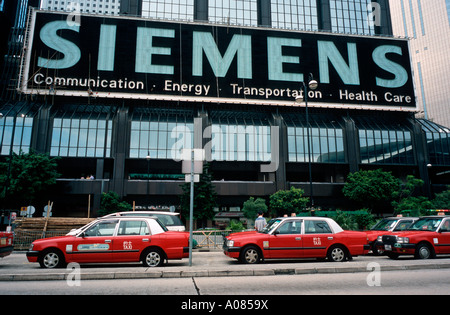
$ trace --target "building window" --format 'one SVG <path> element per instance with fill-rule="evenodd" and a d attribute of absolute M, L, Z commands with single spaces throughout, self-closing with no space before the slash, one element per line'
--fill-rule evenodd
<path fill-rule="evenodd" d="M 356 124 L 358 130 L 360 149 L 360 155 L 361 163 L 366 164 L 414 164 L 414 154 L 412 136 L 412 132 L 405 127 L 398 124 L 386 124 L 379 122 L 359 120 Z"/>
<path fill-rule="evenodd" d="M 375 26 L 369 24 L 369 7 L 370 9 L 372 0 L 330 0 L 330 11 L 332 30 L 334 32 L 351 34 L 353 33 L 369 35 L 375 35 Z"/>
<path fill-rule="evenodd" d="M 11 148 L 14 153 L 18 154 L 22 152 L 24 153 L 28 153 L 30 149 L 33 123 L 33 117 L 22 116 L 16 117 L 6 116 L 1 118 L 0 119 L 0 149 L 1 147 L 0 155 L 10 155 Z"/>
<path fill-rule="evenodd" d="M 140 113 L 138 112 L 133 114 L 131 125 L 130 150 L 129 158 L 145 158 L 149 155 L 153 159 L 168 159 L 181 160 L 181 149 L 193 149 L 193 134 L 194 130 L 193 119 L 191 116 L 177 115 L 169 115 L 154 113 Z"/>
<path fill-rule="evenodd" d="M 272 1 L 271 6 L 271 13 L 272 25 L 274 28 L 289 29 L 302 30 L 315 31 L 319 29 L 318 22 L 317 5 L 315 0 L 281 0 L 279 1 Z"/>
<path fill-rule="evenodd" d="M 418 120 L 422 127 L 423 131 L 425 132 L 430 164 L 435 165 L 450 165 L 450 129 L 439 125 L 427 120 L 421 119 Z"/>
<path fill-rule="evenodd" d="M 108 120 L 73 118 L 55 118 L 53 122 L 53 128 L 50 154 L 51 156 L 74 157 L 111 157 L 111 151 L 112 121 Z"/>
<path fill-rule="evenodd" d="M 213 23 L 235 25 L 258 26 L 258 17 L 257 0 L 209 0 L 209 7 L 208 11 L 209 21 Z"/>
<path fill-rule="evenodd" d="M 250 161 L 267 162 L 271 160 L 271 129 L 267 119 L 256 114 L 255 116 L 249 113 L 244 113 L 214 112 L 212 115 L 212 122 L 211 156 L 212 160 L 221 161 Z"/>
<path fill-rule="evenodd" d="M 450 26 L 450 0 L 445 0 L 447 13 L 448 17 L 449 24 Z"/>
<path fill-rule="evenodd" d="M 194 0 L 163 0 L 155 1 L 144 0 L 142 3 L 142 17 L 149 18 L 162 19 L 179 20 L 194 21 Z"/>
<path fill-rule="evenodd" d="M 288 126 L 287 130 L 288 134 L 288 158 L 289 162 L 308 162 L 309 155 L 311 158 L 311 162 L 318 163 L 345 163 L 344 140 L 343 129 L 337 121 L 332 119 L 325 119 L 319 116 L 310 118 L 309 138 L 310 142 L 311 154 L 309 154 L 308 143 L 308 133 L 307 124 L 303 117 L 284 116 Z"/>

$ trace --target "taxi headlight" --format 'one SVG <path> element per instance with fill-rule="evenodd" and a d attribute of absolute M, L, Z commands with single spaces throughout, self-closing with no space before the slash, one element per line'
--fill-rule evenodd
<path fill-rule="evenodd" d="M 29 251 L 32 251 L 34 246 L 34 244 L 32 243 L 29 248 Z"/>
<path fill-rule="evenodd" d="M 227 247 L 233 247 L 234 245 L 234 241 L 232 240 L 227 240 Z"/>
<path fill-rule="evenodd" d="M 378 236 L 377 239 L 378 242 L 382 242 L 382 236 Z"/>
<path fill-rule="evenodd" d="M 404 244 L 409 243 L 409 238 L 407 237 L 397 237 L 397 243 L 402 243 Z"/>

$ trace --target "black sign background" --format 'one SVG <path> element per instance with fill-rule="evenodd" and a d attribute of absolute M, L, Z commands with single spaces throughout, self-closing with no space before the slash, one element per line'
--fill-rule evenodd
<path fill-rule="evenodd" d="M 300 64 L 288 63 L 283 64 L 283 72 L 303 73 L 306 81 L 310 72 L 319 83 L 317 94 L 311 96 L 309 102 L 344 105 L 377 105 L 403 107 L 416 107 L 407 40 L 300 32 L 218 26 L 198 24 L 186 24 L 152 21 L 140 19 L 81 16 L 79 32 L 68 30 L 60 30 L 57 35 L 77 45 L 81 51 L 81 60 L 72 68 L 55 70 L 37 67 L 37 57 L 61 59 L 62 54 L 46 46 L 40 38 L 40 29 L 51 21 L 67 19 L 67 14 L 36 12 L 36 17 L 29 59 L 28 74 L 25 93 L 40 90 L 48 93 L 78 91 L 88 96 L 87 89 L 100 96 L 111 97 L 121 97 L 159 99 L 170 99 L 170 97 L 209 98 L 219 98 L 226 101 L 262 100 L 261 102 L 291 102 L 302 87 L 302 83 L 268 80 L 268 58 L 267 37 L 293 38 L 302 40 L 302 47 L 283 47 L 283 55 L 300 57 Z M 205 54 L 203 54 L 203 76 L 192 76 L 193 42 L 193 31 L 212 33 L 222 57 L 235 34 L 250 35 L 252 43 L 252 79 L 239 79 L 237 73 L 237 56 L 235 56 L 225 78 L 216 78 Z M 346 62 L 348 62 L 347 43 L 355 43 L 357 47 L 360 85 L 346 85 L 329 62 L 330 84 L 321 83 L 319 75 L 318 41 L 332 41 Z M 154 55 L 152 64 L 174 66 L 174 74 L 170 75 L 135 73 L 137 31 L 138 27 L 173 29 L 175 33 L 175 38 L 154 37 L 153 46 L 170 48 L 170 56 Z M 403 55 L 391 54 L 386 55 L 389 60 L 402 66 L 408 74 L 408 80 L 402 87 L 389 89 L 376 86 L 376 77 L 391 80 L 395 78 L 393 74 L 378 67 L 372 58 L 373 50 L 382 45 L 399 46 Z M 97 71 L 100 30 L 102 24 L 117 25 L 114 71 Z M 80 80 L 74 85 L 62 84 L 54 78 L 65 79 L 70 78 Z M 186 84 L 184 92 L 173 88 L 173 84 Z M 83 85 L 88 78 L 93 80 L 88 88 Z M 252 93 L 244 88 L 254 88 Z M 187 91 L 190 84 L 192 91 Z"/>

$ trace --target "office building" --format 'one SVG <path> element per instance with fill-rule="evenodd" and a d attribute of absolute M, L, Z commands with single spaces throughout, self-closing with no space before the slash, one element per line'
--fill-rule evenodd
<path fill-rule="evenodd" d="M 412 63 L 415 75 L 415 82 L 419 113 L 418 117 L 422 117 L 444 126 L 450 126 L 450 97 L 448 93 L 449 84 L 450 62 L 448 56 L 450 49 L 450 0 L 423 1 L 417 0 L 412 1 L 400 0 L 390 1 L 393 30 L 394 36 L 403 36 L 410 39 L 410 44 Z"/>
<path fill-rule="evenodd" d="M 122 0 L 120 11 L 125 17 L 81 15 L 80 25 L 66 26 L 63 13 L 37 12 L 34 35 L 26 38 L 30 52 L 23 56 L 19 77 L 20 101 L 2 103 L 0 110 L 1 156 L 30 149 L 61 157 L 58 170 L 62 175 L 53 202 L 60 215 L 85 215 L 89 199 L 93 213 L 99 208 L 101 192 L 114 191 L 125 200 L 142 209 L 179 207 L 183 183 L 179 149 L 205 148 L 218 198 L 217 221 L 243 217 L 240 209 L 249 196 L 267 198 L 278 190 L 299 187 L 314 201 L 314 207 L 325 209 L 345 209 L 353 207 L 341 194 L 347 174 L 362 169 L 384 168 L 403 180 L 409 173 L 425 180 L 427 193 L 431 193 L 429 171 L 432 177 L 433 192 L 437 192 L 449 182 L 447 174 L 441 175 L 450 165 L 448 141 L 450 133 L 427 119 L 415 119 L 415 102 L 407 40 L 392 38 L 388 2 L 318 0 L 250 1 L 224 0 L 140 1 Z M 318 81 L 317 90 L 304 90 L 311 78 Z M 61 40 L 60 32 L 67 35 L 65 45 L 51 44 Z M 80 179 L 93 174 L 94 180 Z"/>
<path fill-rule="evenodd" d="M 59 0 L 41 0 L 40 8 L 44 10 L 55 11 L 78 11 L 82 13 L 100 14 L 109 15 L 114 15 L 119 14 L 120 10 L 120 0 L 67 0 L 63 1 Z"/>

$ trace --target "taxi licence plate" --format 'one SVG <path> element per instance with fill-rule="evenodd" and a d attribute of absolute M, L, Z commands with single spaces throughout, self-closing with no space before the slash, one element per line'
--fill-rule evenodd
<path fill-rule="evenodd" d="M 385 245 L 385 250 L 390 251 L 392 250 L 392 246 L 390 245 Z"/>

